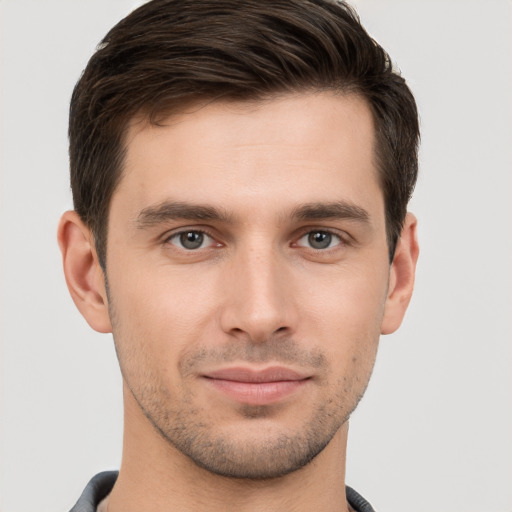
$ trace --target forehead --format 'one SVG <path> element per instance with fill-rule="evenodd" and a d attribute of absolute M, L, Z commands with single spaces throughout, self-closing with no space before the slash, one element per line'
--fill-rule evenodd
<path fill-rule="evenodd" d="M 374 160 L 374 126 L 371 111 L 365 100 L 358 96 L 323 92 L 290 94 L 255 102 L 216 101 L 191 104 L 179 113 L 169 116 L 157 125 L 149 123 L 146 119 L 136 118 L 130 124 L 125 141 L 126 154 L 121 182 L 113 197 L 113 207 L 118 195 L 129 197 L 132 204 L 142 208 L 151 203 L 173 199 L 206 203 L 229 203 L 233 206 L 261 197 L 273 198 L 284 205 L 286 201 L 305 202 L 344 199 L 343 195 L 358 196 L 359 200 L 370 201 L 373 194 L 381 195 Z"/>

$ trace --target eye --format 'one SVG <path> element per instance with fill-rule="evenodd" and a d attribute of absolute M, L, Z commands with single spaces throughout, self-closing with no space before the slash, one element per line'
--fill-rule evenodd
<path fill-rule="evenodd" d="M 196 230 L 189 230 L 176 233 L 167 239 L 167 242 L 180 248 L 181 249 L 189 250 L 189 251 L 203 248 L 212 245 L 213 241 L 212 237 L 211 237 L 204 232 Z"/>
<path fill-rule="evenodd" d="M 323 250 L 331 248 L 340 245 L 342 241 L 341 237 L 331 232 L 327 231 L 319 230 L 314 230 L 316 231 L 311 231 L 305 234 L 298 240 L 297 245 L 304 247 L 309 247 L 316 250 Z"/>

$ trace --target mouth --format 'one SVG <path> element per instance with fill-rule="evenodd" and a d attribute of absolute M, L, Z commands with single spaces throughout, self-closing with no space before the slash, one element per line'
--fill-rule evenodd
<path fill-rule="evenodd" d="M 304 375 L 285 367 L 275 366 L 260 370 L 244 367 L 227 368 L 209 372 L 202 376 L 209 385 L 226 396 L 240 403 L 252 405 L 267 405 L 281 401 L 295 393 L 311 380 L 311 375 Z"/>

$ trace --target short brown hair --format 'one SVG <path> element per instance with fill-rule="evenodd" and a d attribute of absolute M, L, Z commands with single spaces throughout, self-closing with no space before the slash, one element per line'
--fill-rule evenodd
<path fill-rule="evenodd" d="M 405 81 L 393 68 L 389 56 L 367 33 L 360 23 L 357 15 L 346 3 L 330 0 L 154 0 L 135 10 L 109 31 L 90 60 L 75 88 L 71 99 L 69 127 L 71 184 L 75 209 L 92 231 L 101 265 L 105 268 L 108 218 L 111 197 L 121 177 L 125 150 L 123 137 L 129 122 L 135 115 L 142 114 L 154 122 L 157 117 L 180 109 L 194 99 L 255 100 L 281 93 L 314 90 L 332 90 L 357 94 L 366 99 L 373 113 L 376 129 L 375 159 L 384 196 L 389 253 L 391 260 L 405 218 L 407 205 L 416 181 L 419 128 L 415 101 Z"/>

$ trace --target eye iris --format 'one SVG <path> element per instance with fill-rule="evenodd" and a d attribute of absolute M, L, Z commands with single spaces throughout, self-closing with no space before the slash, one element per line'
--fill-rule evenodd
<path fill-rule="evenodd" d="M 189 249 L 195 249 L 199 248 L 203 244 L 204 238 L 203 233 L 194 231 L 186 232 L 180 234 L 180 242 L 184 248 Z"/>
<path fill-rule="evenodd" d="M 327 232 L 317 231 L 319 232 L 314 232 L 310 233 L 308 237 L 308 241 L 311 246 L 316 249 L 324 249 L 328 247 L 331 243 L 332 239 L 332 235 Z"/>

